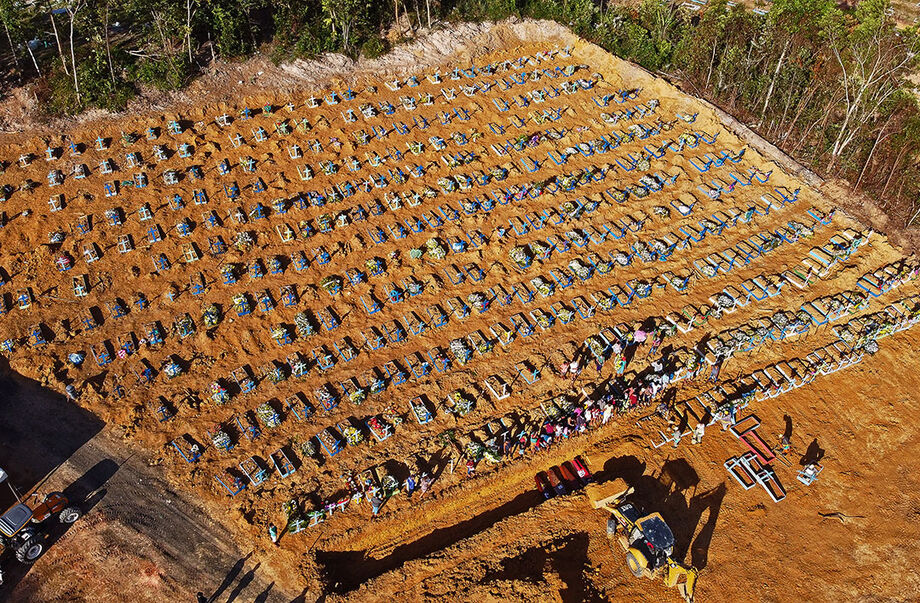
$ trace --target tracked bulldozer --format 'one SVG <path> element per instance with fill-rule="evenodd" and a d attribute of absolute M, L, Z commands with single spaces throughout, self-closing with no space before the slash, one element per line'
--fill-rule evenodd
<path fill-rule="evenodd" d="M 626 565 L 634 576 L 662 580 L 668 588 L 676 587 L 687 603 L 692 603 L 698 572 L 695 568 L 685 566 L 672 558 L 674 542 L 673 532 L 659 513 L 643 514 L 641 510 L 625 499 L 634 492 L 621 478 L 602 484 L 592 484 L 586 490 L 594 508 L 608 510 L 611 515 L 607 524 L 607 536 L 616 539 L 626 552 Z"/>

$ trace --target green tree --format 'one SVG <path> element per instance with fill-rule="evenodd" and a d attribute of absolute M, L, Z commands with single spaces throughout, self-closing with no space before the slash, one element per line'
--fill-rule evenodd
<path fill-rule="evenodd" d="M 353 52 L 352 37 L 355 29 L 364 24 L 371 4 L 365 0 L 322 0 L 322 9 L 324 17 L 324 21 L 332 30 L 346 52 Z"/>

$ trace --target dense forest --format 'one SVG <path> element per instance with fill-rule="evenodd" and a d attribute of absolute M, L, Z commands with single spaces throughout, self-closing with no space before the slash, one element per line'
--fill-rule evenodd
<path fill-rule="evenodd" d="M 374 57 L 419 30 L 452 21 L 496 20 L 511 16 L 553 19 L 568 26 L 577 34 L 622 57 L 678 82 L 692 94 L 711 100 L 823 176 L 846 178 L 854 187 L 878 198 L 885 211 L 901 225 L 920 223 L 920 114 L 911 78 L 918 68 L 918 29 L 897 27 L 888 0 L 865 0 L 847 10 L 831 0 L 775 0 L 764 15 L 725 0 L 713 0 L 696 12 L 662 0 L 646 0 L 637 6 L 599 0 L 99 0 L 0 0 L 4 57 L 2 77 L 4 89 L 29 83 L 48 115 L 73 114 L 92 106 L 118 110 L 143 86 L 179 89 L 211 61 L 241 59 L 259 50 L 280 61 L 332 51 Z"/>

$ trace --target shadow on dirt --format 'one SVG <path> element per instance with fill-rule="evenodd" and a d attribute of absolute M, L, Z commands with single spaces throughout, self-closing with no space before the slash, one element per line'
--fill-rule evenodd
<path fill-rule="evenodd" d="M 68 400 L 63 396 L 43 387 L 37 382 L 12 372 L 7 361 L 0 358 L 0 425 L 2 429 L 0 440 L 0 465 L 9 475 L 9 482 L 27 505 L 35 507 L 50 490 L 40 486 L 46 477 L 66 461 L 103 428 L 103 421 Z M 103 486 L 118 469 L 118 463 L 106 459 L 99 462 L 64 490 L 65 496 L 85 514 L 95 506 L 105 494 Z M 10 592 L 29 571 L 30 566 L 18 562 L 10 556 L 3 556 L 4 581 L 3 592 Z M 51 518 L 45 526 L 45 547 L 50 549 L 72 526 L 59 524 L 56 518 Z M 0 487 L 0 514 L 16 501 L 11 489 L 5 484 Z M 28 497 L 29 491 L 36 487 L 41 497 Z"/>
<path fill-rule="evenodd" d="M 708 562 L 708 552 L 722 503 L 727 490 L 724 483 L 706 491 L 698 492 L 699 478 L 692 466 L 683 458 L 667 460 L 657 475 L 646 474 L 646 464 L 633 456 L 624 456 L 610 458 L 595 476 L 598 482 L 621 478 L 636 490 L 629 499 L 641 507 L 644 513 L 659 512 L 671 528 L 675 538 L 673 557 L 678 561 L 682 560 L 690 553 L 690 563 L 699 570 L 705 568 Z M 705 522 L 699 527 L 705 513 Z"/>
<path fill-rule="evenodd" d="M 408 561 L 426 556 L 436 551 L 447 548 L 462 540 L 491 527 L 503 519 L 525 512 L 535 507 L 543 501 L 542 496 L 534 490 L 528 490 L 507 503 L 452 526 L 435 530 L 426 536 L 407 544 L 398 547 L 388 555 L 379 559 L 368 558 L 365 551 L 319 551 L 316 558 L 323 568 L 324 578 L 333 593 L 345 593 L 357 588 L 367 581 L 399 567 Z"/>
<path fill-rule="evenodd" d="M 0 359 L 0 423 L 2 430 L 0 441 L 0 467 L 7 471 L 12 482 L 22 491 L 28 491 L 73 454 L 104 427 L 103 421 L 68 400 L 63 396 L 43 387 L 37 382 L 12 373 L 5 359 Z"/>
<path fill-rule="evenodd" d="M 555 540 L 538 547 L 534 547 L 515 557 L 503 560 L 500 569 L 486 574 L 482 582 L 525 580 L 535 584 L 541 584 L 544 580 L 543 576 L 547 568 L 558 573 L 565 587 L 559 594 L 563 602 L 600 602 L 606 600 L 585 575 L 589 565 L 587 554 L 589 539 L 587 532 L 579 532 Z"/>

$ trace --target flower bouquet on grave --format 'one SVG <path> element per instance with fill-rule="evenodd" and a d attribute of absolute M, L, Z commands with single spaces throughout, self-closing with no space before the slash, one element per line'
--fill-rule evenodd
<path fill-rule="evenodd" d="M 543 297 L 547 297 L 551 296 L 554 292 L 554 285 L 543 278 L 538 276 L 532 279 L 531 283 L 534 287 Z"/>
<path fill-rule="evenodd" d="M 782 240 L 781 238 L 773 233 L 767 233 L 764 238 L 762 244 L 763 248 L 767 251 L 771 251 L 776 249 L 781 244 Z"/>
<path fill-rule="evenodd" d="M 495 166 L 489 171 L 493 179 L 500 182 L 506 179 L 509 173 L 508 169 L 501 166 Z"/>
<path fill-rule="evenodd" d="M 246 231 L 242 231 L 237 233 L 234 244 L 235 248 L 239 251 L 246 252 L 252 249 L 254 242 L 250 233 Z"/>
<path fill-rule="evenodd" d="M 393 475 L 385 474 L 381 476 L 380 482 L 382 490 L 386 493 L 389 497 L 399 490 L 399 483 Z M 384 471 L 382 468 L 377 471 L 381 472 Z"/>
<path fill-rule="evenodd" d="M 287 329 L 283 326 L 278 326 L 270 330 L 270 335 L 273 340 L 275 340 L 278 345 L 284 345 L 289 336 Z"/>
<path fill-rule="evenodd" d="M 226 451 L 229 451 L 232 446 L 232 443 L 230 437 L 219 424 L 211 434 L 212 443 L 215 448 Z"/>
<path fill-rule="evenodd" d="M 574 317 L 574 312 L 566 307 L 562 307 L 557 311 L 557 315 L 560 321 L 564 323 L 570 322 Z"/>
<path fill-rule="evenodd" d="M 308 366 L 306 362 L 299 358 L 290 362 L 291 375 L 298 378 L 306 376 L 308 372 Z"/>
<path fill-rule="evenodd" d="M 308 220 L 301 220 L 298 225 L 299 227 L 300 237 L 305 240 L 310 238 L 316 234 L 314 229 Z"/>
<path fill-rule="evenodd" d="M 427 241 L 426 244 L 427 251 L 430 257 L 435 260 L 442 260 L 446 257 L 447 251 L 435 237 Z"/>
<path fill-rule="evenodd" d="M 598 336 L 592 335 L 586 339 L 586 344 L 591 353 L 595 356 L 594 357 L 599 359 L 603 357 L 606 346 L 601 342 Z"/>
<path fill-rule="evenodd" d="M 638 182 L 641 186 L 649 190 L 649 191 L 656 192 L 662 189 L 663 187 L 660 181 L 655 177 L 651 175 L 647 174 L 639 178 Z M 637 166 L 641 163 L 641 159 L 640 162 L 637 162 Z"/>
<path fill-rule="evenodd" d="M 717 272 L 717 268 L 711 264 L 706 263 L 700 269 L 702 273 L 706 276 L 711 278 L 715 276 Z"/>
<path fill-rule="evenodd" d="M 465 213 L 470 214 L 477 212 L 478 207 L 477 203 L 469 199 L 461 199 L 459 202 L 462 208 Z"/>
<path fill-rule="evenodd" d="M 313 442 L 311 438 L 300 444 L 300 449 L 303 455 L 307 457 L 314 457 L 317 452 L 316 446 Z"/>
<path fill-rule="evenodd" d="M 534 256 L 546 258 L 551 248 L 546 244 L 541 241 L 537 240 L 532 242 L 529 244 L 530 250 Z"/>
<path fill-rule="evenodd" d="M 449 344 L 449 348 L 452 354 L 461 365 L 466 364 L 472 356 L 472 351 L 465 340 L 458 338 L 450 341 Z"/>
<path fill-rule="evenodd" d="M 613 201 L 617 203 L 621 203 L 625 202 L 628 198 L 629 194 L 628 189 L 626 190 L 613 189 L 610 195 Z"/>
<path fill-rule="evenodd" d="M 423 286 L 420 282 L 413 280 L 409 280 L 406 285 L 406 290 L 408 294 L 412 296 L 420 294 L 423 290 Z"/>
<path fill-rule="evenodd" d="M 266 402 L 260 405 L 256 408 L 255 413 L 259 419 L 266 427 L 271 428 L 277 427 L 280 423 L 280 419 L 277 412 Z"/>
<path fill-rule="evenodd" d="M 364 435 L 355 427 L 349 425 L 342 428 L 342 435 L 349 446 L 356 446 L 364 441 Z"/>
<path fill-rule="evenodd" d="M 181 366 L 173 360 L 169 359 L 164 364 L 162 370 L 165 375 L 170 379 L 180 376 L 183 372 Z"/>
<path fill-rule="evenodd" d="M 218 307 L 214 304 L 210 304 L 203 312 L 202 317 L 202 321 L 207 328 L 212 328 L 218 325 L 220 321 L 220 312 Z"/>
<path fill-rule="evenodd" d="M 390 435 L 392 435 L 392 427 L 384 422 L 382 418 L 378 419 L 378 417 L 370 417 L 366 422 L 368 428 L 379 441 L 385 439 Z"/>
<path fill-rule="evenodd" d="M 331 230 L 333 227 L 333 223 L 334 219 L 331 213 L 324 213 L 319 215 L 316 219 L 320 230 L 323 231 Z"/>
<path fill-rule="evenodd" d="M 565 235 L 568 239 L 574 243 L 579 246 L 583 246 L 587 243 L 587 239 L 580 233 L 571 229 L 570 231 L 566 231 Z"/>
<path fill-rule="evenodd" d="M 668 246 L 663 240 L 659 239 L 653 239 L 648 242 L 649 247 L 654 254 L 659 258 L 668 251 Z"/>
<path fill-rule="evenodd" d="M 631 195 L 638 199 L 646 198 L 650 193 L 649 189 L 643 186 L 627 186 L 626 189 Z"/>
<path fill-rule="evenodd" d="M 850 330 L 848 326 L 844 325 L 834 326 L 834 331 L 838 338 L 845 342 L 849 343 L 854 341 L 855 337 L 854 333 Z"/>
<path fill-rule="evenodd" d="M 382 420 L 389 424 L 394 428 L 398 427 L 403 424 L 404 421 L 403 416 L 394 412 L 393 411 L 392 407 L 386 408 L 381 415 Z"/>
<path fill-rule="evenodd" d="M 788 317 L 785 312 L 779 311 L 771 317 L 772 322 L 780 329 L 785 330 L 790 321 Z"/>
<path fill-rule="evenodd" d="M 572 259 L 568 264 L 569 269 L 578 276 L 581 280 L 586 280 L 591 277 L 592 272 L 591 268 L 585 265 L 578 259 Z"/>
<path fill-rule="evenodd" d="M 742 326 L 737 329 L 733 334 L 733 338 L 740 344 L 748 343 L 752 341 L 754 337 L 754 332 L 750 326 Z"/>
<path fill-rule="evenodd" d="M 611 310 L 617 306 L 616 302 L 612 296 L 605 294 L 597 294 L 597 300 L 598 306 L 603 310 L 607 311 Z"/>
<path fill-rule="evenodd" d="M 716 297 L 716 304 L 724 310 L 728 310 L 733 308 L 735 306 L 736 302 L 733 297 L 725 293 L 719 293 Z"/>
<path fill-rule="evenodd" d="M 195 327 L 194 323 L 189 315 L 185 314 L 176 320 L 174 324 L 174 330 L 181 340 L 195 333 Z"/>
<path fill-rule="evenodd" d="M 486 449 L 483 445 L 477 442 L 470 441 L 464 448 L 465 455 L 470 459 L 477 461 L 481 460 Z"/>
<path fill-rule="evenodd" d="M 357 387 L 349 392 L 348 396 L 351 403 L 357 406 L 360 406 L 366 400 L 367 394 L 366 390 L 361 387 Z"/>
<path fill-rule="evenodd" d="M 648 244 L 640 240 L 638 240 L 634 245 L 634 251 L 637 256 L 644 261 L 649 262 L 655 259 L 650 250 Z"/>
<path fill-rule="evenodd" d="M 655 206 L 652 211 L 655 216 L 662 218 L 668 218 L 670 215 L 670 209 L 664 206 Z"/>
<path fill-rule="evenodd" d="M 537 322 L 542 329 L 549 329 L 552 325 L 554 320 L 552 316 L 542 311 L 535 311 L 535 318 Z"/>
<path fill-rule="evenodd" d="M 386 384 L 384 380 L 378 377 L 377 377 L 370 383 L 369 392 L 372 395 L 379 393 L 385 390 Z"/>
<path fill-rule="evenodd" d="M 240 293 L 233 296 L 232 300 L 234 308 L 238 314 L 248 314 L 251 310 L 251 306 L 248 299 L 244 294 Z"/>
<path fill-rule="evenodd" d="M 337 275 L 329 275 L 320 279 L 320 287 L 328 293 L 333 296 L 341 292 L 343 279 Z"/>
<path fill-rule="evenodd" d="M 216 405 L 220 406 L 225 404 L 230 401 L 230 395 L 227 389 L 218 381 L 215 381 L 210 384 L 211 399 Z"/>
<path fill-rule="evenodd" d="M 630 256 L 621 251 L 619 251 L 613 254 L 613 258 L 616 263 L 622 266 L 628 266 L 631 262 Z"/>
<path fill-rule="evenodd" d="M 509 252 L 509 256 L 519 269 L 528 269 L 532 263 L 532 257 L 526 247 L 518 245 L 512 248 Z"/>
<path fill-rule="evenodd" d="M 271 366 L 269 370 L 266 372 L 265 376 L 271 383 L 276 384 L 280 383 L 286 379 L 286 375 L 284 370 L 279 366 Z"/>
<path fill-rule="evenodd" d="M 471 412 L 475 404 L 473 398 L 465 394 L 460 390 L 455 390 L 448 395 L 448 399 L 453 413 L 461 417 L 465 416 Z"/>
<path fill-rule="evenodd" d="M 448 177 L 440 177 L 437 182 L 438 185 L 444 193 L 449 193 L 455 191 L 457 188 L 457 184 L 452 178 Z"/>
<path fill-rule="evenodd" d="M 570 414 L 574 410 L 575 406 L 574 402 L 562 395 L 558 395 L 554 400 L 555 404 L 559 407 L 563 414 Z"/>
<path fill-rule="evenodd" d="M 494 348 L 494 344 L 491 340 L 482 339 L 476 343 L 476 347 L 478 352 L 482 355 L 484 355 L 489 352 Z"/>
<path fill-rule="evenodd" d="M 305 312 L 297 313 L 294 318 L 295 325 L 300 336 L 305 338 L 315 334 L 316 330 L 307 314 Z"/>
<path fill-rule="evenodd" d="M 479 314 L 487 310 L 489 306 L 488 299 L 482 293 L 474 292 L 467 295 L 467 303 L 473 307 Z"/>

